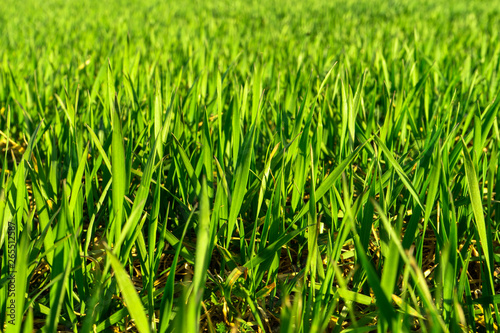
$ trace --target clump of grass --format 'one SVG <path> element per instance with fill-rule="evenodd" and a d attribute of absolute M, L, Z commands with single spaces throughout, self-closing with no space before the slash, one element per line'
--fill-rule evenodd
<path fill-rule="evenodd" d="M 306 1 L 299 4 L 283 0 L 261 3 L 211 1 L 189 5 L 159 1 L 129 2 L 5 0 L 0 5 L 0 254 L 0 322 L 5 332 L 108 332 L 119 331 L 158 332 L 318 332 L 421 331 L 426 332 L 495 331 L 499 328 L 500 214 L 499 129 L 499 8 L 495 2 L 395 1 Z"/>

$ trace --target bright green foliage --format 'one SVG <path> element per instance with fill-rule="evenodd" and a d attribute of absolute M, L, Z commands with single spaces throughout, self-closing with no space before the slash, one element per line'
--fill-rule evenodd
<path fill-rule="evenodd" d="M 500 328 L 500 176 L 499 165 L 500 53 L 500 5 L 499 1 L 429 0 L 181 1 L 1 0 L 0 13 L 0 332 L 197 332 L 409 332 L 493 332 Z"/>

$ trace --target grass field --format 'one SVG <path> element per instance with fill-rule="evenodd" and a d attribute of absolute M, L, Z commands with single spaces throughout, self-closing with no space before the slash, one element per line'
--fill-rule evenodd
<path fill-rule="evenodd" d="M 313 332 L 495 332 L 500 327 L 500 177 L 499 162 L 500 2 L 468 0 L 332 1 L 195 1 L 185 5 L 176 1 L 6 0 L 0 1 L 0 331 L 9 332 Z"/>

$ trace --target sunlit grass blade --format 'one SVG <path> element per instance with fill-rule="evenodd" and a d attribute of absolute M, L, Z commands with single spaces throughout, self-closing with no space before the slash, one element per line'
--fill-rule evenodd
<path fill-rule="evenodd" d="M 144 307 L 130 278 L 119 259 L 107 248 L 106 252 L 113 268 L 114 274 L 122 295 L 126 304 L 128 311 L 133 319 L 136 327 L 139 332 L 142 333 L 150 332 L 150 324 L 145 314 Z"/>
<path fill-rule="evenodd" d="M 92 129 L 91 129 L 89 125 L 86 124 L 86 126 L 90 134 L 94 144 L 100 153 L 109 171 L 112 172 L 112 168 L 111 163 L 100 142 L 99 139 Z"/>
<path fill-rule="evenodd" d="M 229 246 L 236 222 L 246 192 L 246 188 L 250 169 L 250 164 L 254 145 L 255 127 L 255 123 L 246 135 L 243 143 L 243 147 L 236 168 L 234 176 L 235 181 L 233 190 L 231 194 L 232 199 L 229 213 L 226 244 L 227 248 Z"/>
<path fill-rule="evenodd" d="M 200 209 L 198 214 L 197 239 L 193 280 L 188 301 L 188 310 L 187 325 L 186 329 L 189 331 L 199 331 L 199 321 L 201 310 L 201 304 L 203 301 L 203 296 L 205 289 L 207 270 L 210 258 L 208 250 L 212 247 L 210 243 L 210 210 L 207 189 L 206 180 L 203 179 L 202 184 L 202 188 L 200 196 Z"/>
<path fill-rule="evenodd" d="M 182 235 L 177 245 L 176 251 L 171 265 L 169 274 L 165 285 L 164 292 L 160 306 L 160 315 L 159 317 L 160 321 L 159 332 L 162 333 L 166 332 L 169 326 L 169 322 L 171 318 L 173 304 L 174 298 L 174 292 L 175 272 L 182 247 L 182 243 L 187 231 L 190 224 L 191 219 L 195 211 L 193 210 L 190 215 L 186 222 Z"/>
<path fill-rule="evenodd" d="M 484 216 L 482 197 L 479 191 L 479 185 L 473 163 L 464 141 L 461 140 L 464 157 L 464 164 L 469 194 L 475 219 L 474 219 L 482 250 L 485 260 L 491 291 L 493 294 L 495 289 L 494 286 L 491 256 L 492 245 L 487 235 L 489 229 L 486 224 Z"/>
<path fill-rule="evenodd" d="M 423 209 L 423 206 L 416 191 L 407 175 L 398 162 L 394 159 L 393 155 L 381 140 L 377 137 L 374 137 L 377 143 L 384 153 L 387 159 L 392 166 L 398 174 L 408 190 L 412 196 L 415 202 Z"/>
<path fill-rule="evenodd" d="M 123 203 L 127 184 L 125 184 L 127 178 L 125 171 L 125 154 L 123 144 L 123 140 L 121 120 L 118 107 L 114 108 L 114 104 L 118 104 L 114 95 L 111 100 L 114 101 L 113 108 L 110 109 L 113 115 L 113 120 L 112 124 L 113 128 L 112 137 L 112 172 L 113 176 L 112 187 L 112 196 L 115 231 L 115 242 L 120 236 L 122 227 L 123 213 Z"/>

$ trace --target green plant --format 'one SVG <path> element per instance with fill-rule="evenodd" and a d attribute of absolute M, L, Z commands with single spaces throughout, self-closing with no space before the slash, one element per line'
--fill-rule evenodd
<path fill-rule="evenodd" d="M 235 328 L 243 332 L 494 331 L 499 327 L 500 212 L 499 132 L 500 6 L 496 1 L 352 1 L 205 1 L 186 4 L 168 0 L 122 1 L 5 0 L 0 3 L 0 318 L 4 332 L 101 332 L 124 331 L 153 332 L 225 332 Z"/>

